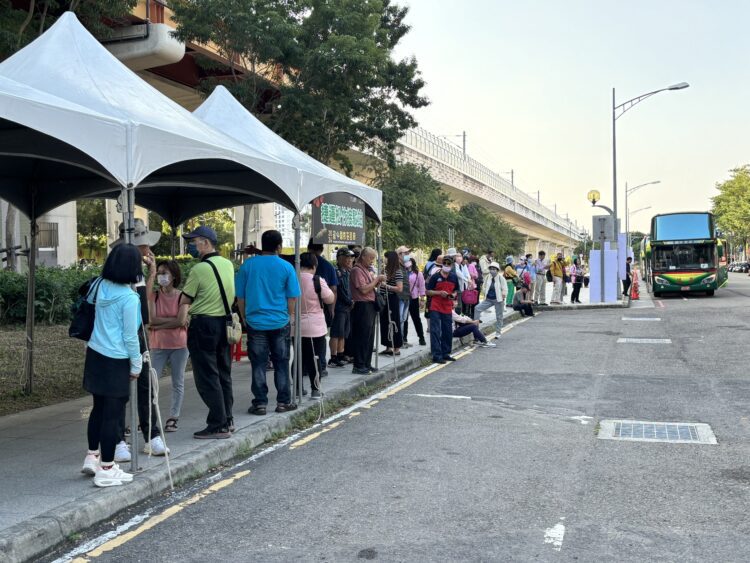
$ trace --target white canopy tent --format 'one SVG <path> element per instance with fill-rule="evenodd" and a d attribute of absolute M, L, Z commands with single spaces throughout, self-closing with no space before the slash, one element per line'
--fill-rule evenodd
<path fill-rule="evenodd" d="M 369 215 L 380 223 L 382 216 L 382 192 L 346 176 L 334 170 L 305 153 L 286 141 L 267 127 L 234 98 L 226 88 L 220 85 L 216 87 L 203 104 L 194 111 L 194 115 L 213 127 L 245 145 L 297 168 L 301 177 L 298 205 L 299 209 L 321 195 L 336 192 L 344 192 L 355 196 L 364 201 Z"/>

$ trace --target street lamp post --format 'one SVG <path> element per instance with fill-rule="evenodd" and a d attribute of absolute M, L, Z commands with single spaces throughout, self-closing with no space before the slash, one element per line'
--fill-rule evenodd
<path fill-rule="evenodd" d="M 630 237 L 629 218 L 629 209 L 628 202 L 629 194 L 633 193 L 639 189 L 646 186 L 658 184 L 660 183 L 660 180 L 656 180 L 638 185 L 628 189 L 627 183 L 626 181 L 625 190 L 625 196 L 626 218 L 626 230 L 628 242 L 628 246 L 630 246 L 631 236 Z"/>
<path fill-rule="evenodd" d="M 604 272 L 605 260 L 605 256 L 604 241 L 607 239 L 603 228 L 599 228 L 600 254 L 600 302 L 605 304 L 605 276 Z M 587 195 L 587 199 L 591 202 L 593 207 L 597 207 L 605 210 L 613 217 L 613 221 L 616 222 L 614 211 L 608 207 L 597 203 L 600 199 L 600 192 L 596 190 L 590 190 Z M 593 239 L 592 241 L 592 252 L 593 250 Z M 600 222 L 603 221 L 600 217 Z"/>
<path fill-rule="evenodd" d="M 681 82 L 676 84 L 650 92 L 644 94 L 631 99 L 618 105 L 616 102 L 615 92 L 615 88 L 612 89 L 612 154 L 613 176 L 613 202 L 614 224 L 614 240 L 617 241 L 617 177 L 616 154 L 616 120 L 631 108 L 647 98 L 664 91 L 680 90 L 689 87 L 689 83 Z"/>
<path fill-rule="evenodd" d="M 629 223 L 629 216 L 644 210 L 651 209 L 651 206 L 648 206 L 640 208 L 628 213 L 626 220 L 627 223 Z M 627 234 L 627 238 L 628 248 L 630 248 L 632 243 L 631 237 L 629 229 L 628 228 Z"/>

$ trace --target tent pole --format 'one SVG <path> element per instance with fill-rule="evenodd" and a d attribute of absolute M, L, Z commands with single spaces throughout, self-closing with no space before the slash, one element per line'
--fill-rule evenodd
<path fill-rule="evenodd" d="M 130 417 L 131 439 L 131 462 L 130 466 L 131 472 L 135 473 L 139 468 L 138 459 L 138 434 L 137 430 L 138 426 L 137 389 L 137 380 L 130 380 Z M 125 242 L 129 244 L 132 242 L 132 237 L 134 229 L 134 221 L 135 193 L 132 184 L 129 184 L 127 188 L 122 189 L 120 198 L 120 202 L 124 226 Z"/>
<path fill-rule="evenodd" d="M 171 259 L 173 260 L 175 259 L 175 255 L 177 242 L 177 229 L 174 225 L 170 225 L 172 234 L 171 247 Z"/>
<path fill-rule="evenodd" d="M 300 328 L 301 318 L 301 299 L 298 299 L 295 309 L 295 324 L 294 347 L 294 372 L 293 376 L 294 386 L 294 394 L 298 404 L 302 402 L 302 393 L 303 383 L 301 379 L 302 368 L 301 361 L 301 332 Z M 293 224 L 295 232 L 294 238 L 295 268 L 296 275 L 301 288 L 300 253 L 301 225 L 301 218 L 299 213 L 296 213 L 293 220 Z"/>
<path fill-rule="evenodd" d="M 34 350 L 35 312 L 36 265 L 37 239 L 38 227 L 35 207 L 36 193 L 36 187 L 32 182 L 31 191 L 31 207 L 30 244 L 28 250 L 28 267 L 27 298 L 26 321 L 26 344 L 24 370 L 25 392 L 29 396 L 33 391 L 34 369 L 33 370 Z"/>
<path fill-rule="evenodd" d="M 380 275 L 382 271 L 382 234 L 381 227 L 378 225 L 376 232 L 376 247 L 378 255 L 376 263 L 376 271 L 377 275 Z M 375 333 L 376 342 L 375 345 L 375 368 L 378 369 L 379 365 L 380 327 L 380 313 L 376 314 Z"/>

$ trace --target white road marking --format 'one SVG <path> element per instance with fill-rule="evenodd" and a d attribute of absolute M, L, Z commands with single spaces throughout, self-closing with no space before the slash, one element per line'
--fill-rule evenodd
<path fill-rule="evenodd" d="M 581 416 L 574 416 L 568 417 L 574 420 L 577 420 L 583 425 L 591 424 L 590 423 L 593 419 L 593 417 L 584 415 L 579 415 Z"/>
<path fill-rule="evenodd" d="M 618 338 L 617 343 L 626 343 L 649 344 L 670 344 L 672 343 L 671 339 L 667 338 Z"/>
<path fill-rule="evenodd" d="M 472 397 L 468 396 L 453 395 L 437 394 L 411 394 L 412 396 L 430 398 L 436 398 L 459 399 L 464 399 L 471 400 Z"/>
<path fill-rule="evenodd" d="M 622 317 L 622 319 L 620 320 L 627 321 L 642 321 L 644 322 L 649 321 L 653 322 L 657 321 L 661 321 L 663 319 L 656 317 Z"/>
<path fill-rule="evenodd" d="M 554 526 L 545 530 L 544 543 L 547 544 L 552 544 L 553 549 L 560 551 L 562 547 L 565 531 L 565 525 L 561 522 Z"/>

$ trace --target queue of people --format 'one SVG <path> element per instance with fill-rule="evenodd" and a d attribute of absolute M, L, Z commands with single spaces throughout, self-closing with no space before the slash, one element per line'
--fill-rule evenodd
<path fill-rule="evenodd" d="M 171 407 L 163 431 L 177 432 L 185 392 L 184 379 L 187 360 L 191 360 L 195 386 L 207 410 L 205 428 L 193 432 L 194 439 L 228 439 L 235 430 L 231 356 L 232 310 L 236 310 L 246 332 L 252 373 L 250 415 L 264 416 L 268 408 L 267 370 L 272 369 L 276 395 L 276 413 L 296 410 L 290 382 L 291 341 L 298 329 L 302 345 L 299 359 L 303 376 L 309 381 L 311 399 L 322 398 L 321 379 L 328 375 L 327 368 L 342 368 L 351 363 L 353 374 L 369 374 L 378 370 L 372 364 L 376 319 L 380 318 L 381 355 L 398 356 L 408 344 L 409 318 L 421 346 L 427 346 L 420 310 L 427 316 L 432 360 L 441 364 L 452 361 L 452 338 L 471 335 L 478 346 L 495 347 L 480 331 L 482 312 L 494 308 L 496 337 L 500 338 L 506 304 L 524 315 L 534 316 L 533 306 L 542 302 L 549 276 L 554 284 L 552 303 L 561 302 L 564 283 L 569 273 L 574 287 L 571 301 L 578 302 L 583 271 L 576 258 L 568 272 L 561 253 L 550 264 L 542 250 L 535 261 L 529 253 L 517 262 L 509 255 L 501 268 L 490 249 L 479 257 L 451 248 L 444 252 L 435 248 L 421 272 L 407 245 L 385 253 L 383 267 L 375 269 L 376 251 L 369 247 L 338 248 L 335 267 L 322 256 L 322 246 L 312 243 L 300 257 L 301 274 L 299 281 L 292 263 L 281 255 L 282 237 L 277 230 L 263 232 L 259 254 L 245 260 L 235 275 L 234 264 L 217 253 L 217 235 L 208 225 L 183 235 L 190 254 L 199 259 L 183 285 L 179 264 L 171 260 L 156 261 L 150 249 L 160 237 L 137 219 L 131 245 L 124 242 L 124 232 L 114 244 L 100 276 L 90 287 L 85 299 L 95 308 L 94 330 L 88 344 L 84 373 L 84 388 L 92 394 L 94 404 L 88 423 L 88 449 L 81 471 L 94 476 L 94 484 L 101 487 L 123 485 L 133 478 L 116 465 L 130 460 L 125 415 L 130 380 L 138 380 L 137 411 L 146 454 L 160 456 L 169 454 L 159 429 L 153 399 L 154 379 L 169 365 L 172 379 Z M 295 328 L 295 312 L 299 306 L 300 326 Z"/>

